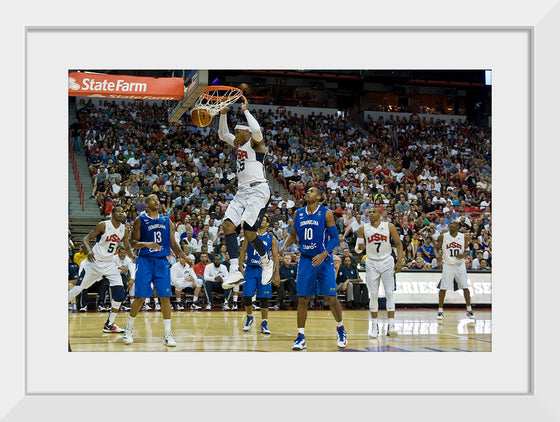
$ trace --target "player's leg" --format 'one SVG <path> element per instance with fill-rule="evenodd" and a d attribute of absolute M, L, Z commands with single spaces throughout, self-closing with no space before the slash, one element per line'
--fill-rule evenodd
<path fill-rule="evenodd" d="M 336 283 L 334 263 L 332 258 L 329 254 L 325 259 L 322 264 L 318 266 L 317 281 L 317 295 L 322 295 L 326 298 L 327 302 L 337 324 L 337 346 L 344 349 L 347 345 L 347 334 L 344 327 L 343 322 L 341 305 L 337 298 L 336 287 Z"/>
<path fill-rule="evenodd" d="M 379 305 L 378 298 L 380 281 L 381 279 L 380 274 L 376 265 L 376 261 L 368 260 L 366 266 L 366 284 L 369 296 L 369 312 L 370 314 L 368 332 L 368 336 L 372 338 L 377 338 L 379 333 L 378 322 L 378 313 Z"/>
<path fill-rule="evenodd" d="M 133 344 L 133 332 L 135 319 L 143 305 L 145 300 L 153 295 L 153 291 L 151 287 L 151 283 L 153 271 L 152 264 L 150 259 L 139 255 L 136 259 L 136 269 L 134 289 L 135 289 L 135 299 L 131 302 L 131 307 L 125 328 L 123 339 L 124 344 Z"/>
<path fill-rule="evenodd" d="M 105 274 L 105 278 L 108 280 L 111 293 L 111 304 L 108 318 L 103 328 L 103 332 L 114 333 L 121 333 L 125 331 L 114 323 L 114 322 L 124 300 L 126 293 L 121 275 L 116 265 L 112 264 L 112 268 Z"/>
<path fill-rule="evenodd" d="M 394 293 L 395 287 L 395 280 L 393 268 L 394 268 L 394 260 L 390 255 L 383 263 L 380 269 L 382 271 L 380 277 L 384 287 L 386 299 L 386 305 L 388 321 L 387 328 L 387 334 L 391 337 L 397 337 L 398 335 L 394 325 L 395 303 Z"/>
<path fill-rule="evenodd" d="M 246 314 L 246 321 L 242 331 L 247 331 L 253 326 L 254 322 L 252 298 L 256 291 L 257 285 L 260 281 L 260 268 L 249 265 L 247 265 L 245 269 L 245 283 L 243 284 L 242 299 Z"/>
<path fill-rule="evenodd" d="M 301 350 L 306 348 L 305 332 L 304 333 L 307 316 L 308 305 L 311 296 L 315 294 L 317 287 L 317 277 L 318 267 L 314 267 L 311 262 L 311 258 L 301 255 L 298 267 L 297 280 L 297 293 L 298 297 L 297 320 L 297 325 L 298 335 L 293 344 L 292 350 Z"/>
<path fill-rule="evenodd" d="M 459 286 L 463 291 L 464 296 L 466 305 L 466 314 L 470 319 L 475 320 L 475 316 L 472 310 L 470 290 L 469 290 L 468 286 L 466 266 L 463 262 L 461 265 L 457 266 L 455 273 L 455 280 Z"/>
<path fill-rule="evenodd" d="M 455 270 L 454 266 L 443 263 L 441 279 L 438 285 L 439 290 L 438 299 L 438 308 L 437 319 L 442 321 L 443 317 L 443 309 L 445 296 L 448 289 L 453 287 L 453 283 L 455 275 Z"/>
<path fill-rule="evenodd" d="M 242 214 L 245 206 L 243 200 L 242 194 L 238 191 L 234 198 L 229 204 L 224 215 L 224 220 L 222 224 L 222 228 L 224 232 L 224 239 L 230 262 L 229 274 L 223 285 L 224 288 L 231 288 L 243 280 L 243 276 L 239 269 L 239 264 L 238 260 L 239 256 L 239 246 L 237 233 L 236 229 L 241 223 Z"/>
<path fill-rule="evenodd" d="M 268 326 L 269 303 L 272 293 L 272 284 L 270 283 L 262 285 L 262 279 L 263 278 L 259 277 L 259 281 L 257 285 L 257 298 L 260 302 L 260 309 L 262 318 L 260 327 L 261 333 L 268 335 L 272 333 L 271 332 Z M 262 276 L 262 268 L 258 268 L 261 274 Z"/>

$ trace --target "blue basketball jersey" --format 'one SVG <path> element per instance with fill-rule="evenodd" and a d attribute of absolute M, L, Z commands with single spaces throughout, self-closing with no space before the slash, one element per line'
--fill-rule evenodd
<path fill-rule="evenodd" d="M 308 214 L 307 207 L 303 207 L 297 210 L 294 219 L 294 229 L 298 238 L 298 247 L 301 254 L 312 257 L 321 253 L 325 250 L 326 226 L 326 213 L 329 209 L 324 206 L 320 205 L 313 214 Z"/>
<path fill-rule="evenodd" d="M 170 235 L 171 237 L 170 221 L 168 217 L 159 214 L 157 219 L 151 219 L 144 211 L 139 215 L 140 223 L 140 242 L 155 242 L 162 246 L 162 249 L 158 251 L 148 248 L 141 248 L 138 253 L 139 256 L 159 257 L 165 257 L 171 254 L 171 246 Z"/>
<path fill-rule="evenodd" d="M 256 266 L 261 266 L 261 260 L 259 255 L 254 249 L 250 242 L 247 247 L 247 265 Z M 268 232 L 262 235 L 258 235 L 262 241 L 265 247 L 266 253 L 270 256 L 272 248 L 273 235 Z"/>

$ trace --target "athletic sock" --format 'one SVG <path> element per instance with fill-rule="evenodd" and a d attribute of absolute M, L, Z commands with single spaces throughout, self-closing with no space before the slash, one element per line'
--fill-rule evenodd
<path fill-rule="evenodd" d="M 441 312 L 442 313 L 443 312 L 443 308 L 438 308 L 438 313 Z"/>
<path fill-rule="evenodd" d="M 298 334 L 300 334 L 304 335 L 304 328 L 298 328 Z"/>
<path fill-rule="evenodd" d="M 343 321 L 342 320 L 339 322 L 337 322 L 337 327 L 339 327 L 343 326 Z"/>
<path fill-rule="evenodd" d="M 261 258 L 262 257 L 266 255 L 266 251 L 265 246 L 262 240 L 259 236 L 256 236 L 253 241 L 250 242 L 254 249 L 258 254 Z"/>
<path fill-rule="evenodd" d="M 127 326 L 132 327 L 134 326 L 134 322 L 136 318 L 137 317 L 133 317 L 129 316 L 127 322 Z"/>
<path fill-rule="evenodd" d="M 225 237 L 225 242 L 228 254 L 230 258 L 230 264 L 231 266 L 231 261 L 235 259 L 236 261 L 239 256 L 239 245 L 236 233 L 232 233 L 230 234 L 226 234 Z"/>
<path fill-rule="evenodd" d="M 166 332 L 171 331 L 171 319 L 163 319 L 164 331 Z"/>
<path fill-rule="evenodd" d="M 468 311 L 472 311 L 472 306 L 467 306 L 466 309 Z"/>
<path fill-rule="evenodd" d="M 111 311 L 108 318 L 107 325 L 110 326 L 114 323 L 117 314 Z"/>

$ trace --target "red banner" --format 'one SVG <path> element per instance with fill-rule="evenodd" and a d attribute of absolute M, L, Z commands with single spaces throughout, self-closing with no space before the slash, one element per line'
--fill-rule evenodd
<path fill-rule="evenodd" d="M 183 99 L 184 93 L 184 84 L 182 78 L 163 78 L 100 74 L 81 72 L 69 72 L 68 96 L 87 97 L 122 98 L 149 100 L 179 100 Z"/>

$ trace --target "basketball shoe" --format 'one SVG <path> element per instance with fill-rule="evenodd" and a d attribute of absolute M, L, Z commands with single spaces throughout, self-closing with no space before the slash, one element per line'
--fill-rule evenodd
<path fill-rule="evenodd" d="M 245 283 L 245 281 L 241 272 L 242 271 L 236 270 L 228 275 L 227 279 L 222 283 L 222 288 L 225 289 L 230 289 L 237 285 L 241 285 Z"/>
<path fill-rule="evenodd" d="M 368 336 L 372 338 L 377 338 L 379 334 L 378 328 L 378 324 L 373 324 L 375 323 L 370 322 L 370 328 L 368 332 Z"/>
<path fill-rule="evenodd" d="M 133 328 L 128 325 L 125 328 L 124 332 L 123 341 L 126 344 L 132 344 L 133 342 Z"/>
<path fill-rule="evenodd" d="M 306 349 L 306 342 L 304 334 L 298 333 L 298 335 L 293 345 L 292 350 L 301 350 Z"/>
<path fill-rule="evenodd" d="M 476 320 L 476 318 L 474 314 L 471 309 L 471 311 L 466 311 L 466 314 L 468 318 L 472 320 Z"/>
<path fill-rule="evenodd" d="M 261 281 L 262 285 L 266 285 L 270 283 L 272 279 L 274 268 L 274 263 L 268 256 L 268 255 L 263 256 L 265 257 L 261 257 L 262 274 L 262 278 Z"/>
<path fill-rule="evenodd" d="M 389 323 L 387 329 L 387 336 L 391 337 L 393 338 L 398 336 L 398 334 L 395 328 L 394 323 Z"/>
<path fill-rule="evenodd" d="M 268 327 L 267 325 L 267 321 L 262 321 L 260 327 L 261 333 L 266 334 L 271 334 L 271 332 Z"/>
<path fill-rule="evenodd" d="M 175 339 L 174 339 L 171 331 L 166 331 L 164 335 L 164 339 L 163 340 L 165 345 L 170 347 L 174 347 L 176 346 L 176 342 Z"/>
<path fill-rule="evenodd" d="M 102 331 L 106 333 L 122 333 L 126 331 L 114 324 L 110 325 L 109 326 L 106 322 L 103 327 Z"/>
<path fill-rule="evenodd" d="M 337 346 L 340 348 L 345 348 L 347 345 L 347 334 L 343 325 L 339 327 L 337 327 L 337 333 L 338 337 L 337 342 Z"/>
<path fill-rule="evenodd" d="M 437 320 L 443 320 L 443 312 L 438 312 L 437 315 Z"/>
<path fill-rule="evenodd" d="M 254 316 L 252 315 L 248 315 L 247 318 L 246 322 L 243 328 L 243 331 L 247 331 L 250 329 L 254 322 Z"/>

